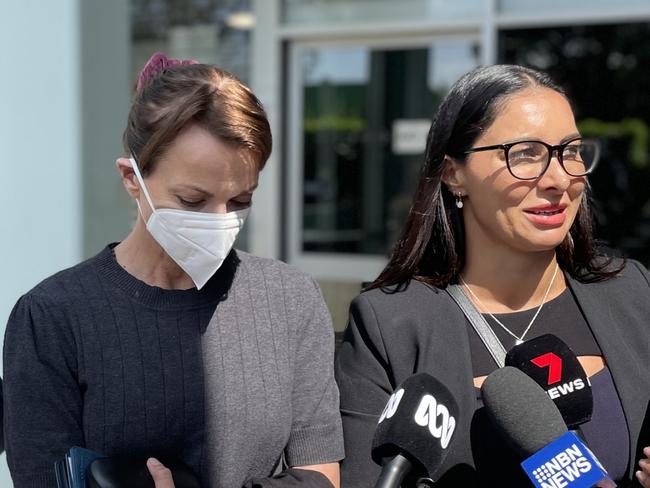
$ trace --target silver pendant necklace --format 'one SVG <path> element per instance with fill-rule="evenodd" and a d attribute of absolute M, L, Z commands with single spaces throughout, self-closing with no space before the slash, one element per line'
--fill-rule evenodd
<path fill-rule="evenodd" d="M 478 298 L 460 275 L 459 277 L 462 284 L 481 307 L 501 328 L 516 340 L 516 345 L 522 344 L 526 335 L 532 326 L 540 312 L 545 302 L 552 287 L 559 268 L 557 263 L 551 280 L 540 304 L 525 330 L 520 337 L 515 334 L 510 330 L 498 319 L 491 313 L 487 311 L 485 306 L 479 298 Z"/>

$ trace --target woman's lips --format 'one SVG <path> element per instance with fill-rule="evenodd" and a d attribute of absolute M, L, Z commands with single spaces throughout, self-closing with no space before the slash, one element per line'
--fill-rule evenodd
<path fill-rule="evenodd" d="M 547 206 L 528 209 L 524 210 L 524 212 L 530 221 L 541 226 L 560 226 L 565 222 L 566 216 L 566 211 L 565 213 L 566 206 L 562 205 L 563 206 Z"/>

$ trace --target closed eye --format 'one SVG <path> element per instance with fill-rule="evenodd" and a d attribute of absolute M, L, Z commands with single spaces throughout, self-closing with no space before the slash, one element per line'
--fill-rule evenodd
<path fill-rule="evenodd" d="M 205 200 L 204 199 L 194 200 L 188 200 L 178 196 L 178 200 L 180 204 L 186 207 L 191 208 L 198 208 L 202 206 L 205 202 Z"/>
<path fill-rule="evenodd" d="M 242 209 L 249 207 L 252 203 L 252 199 L 248 199 L 244 200 L 231 200 L 228 205 L 237 210 Z"/>

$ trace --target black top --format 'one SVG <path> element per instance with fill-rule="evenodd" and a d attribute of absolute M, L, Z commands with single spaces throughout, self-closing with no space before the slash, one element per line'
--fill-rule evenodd
<path fill-rule="evenodd" d="M 545 303 L 524 339 L 528 340 L 546 334 L 552 334 L 558 337 L 568 345 L 577 356 L 589 355 L 602 356 L 602 352 L 595 339 L 569 288 L 557 297 Z M 473 373 L 475 377 L 488 375 L 498 367 L 496 363 L 469 322 L 467 322 L 469 333 Z M 494 314 L 498 319 L 519 338 L 528 326 L 538 307 L 512 313 Z M 482 314 L 507 351 L 515 345 L 515 339 L 505 331 L 487 314 Z"/>
<path fill-rule="evenodd" d="M 179 457 L 200 474 L 204 430 L 203 383 L 200 337 L 214 311 L 233 267 L 232 255 L 202 290 L 168 290 L 150 286 L 132 276 L 117 263 L 111 246 L 87 261 L 50 277 L 19 299 L 9 318 L 4 345 L 4 416 L 7 456 L 15 488 L 56 486 L 53 466 L 71 446 L 79 445 L 109 455 L 151 455 Z"/>

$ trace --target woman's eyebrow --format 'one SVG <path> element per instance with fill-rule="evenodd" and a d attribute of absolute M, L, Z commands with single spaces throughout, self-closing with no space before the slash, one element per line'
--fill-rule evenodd
<path fill-rule="evenodd" d="M 546 142 L 542 138 L 536 137 L 531 137 L 524 136 L 516 138 L 511 139 L 506 142 L 501 144 L 514 144 L 522 142 Z M 582 135 L 579 133 L 573 133 L 566 136 L 561 139 L 560 144 L 573 140 L 573 139 L 582 138 Z"/>
<path fill-rule="evenodd" d="M 577 138 L 581 138 L 583 136 L 579 133 L 573 133 L 573 134 L 566 136 L 561 140 L 561 143 L 564 143 L 572 140 Z"/>
<path fill-rule="evenodd" d="M 211 196 L 213 195 L 209 192 L 197 186 L 188 184 L 179 184 L 172 188 L 172 190 L 189 190 L 198 192 L 203 194 L 207 196 Z"/>

